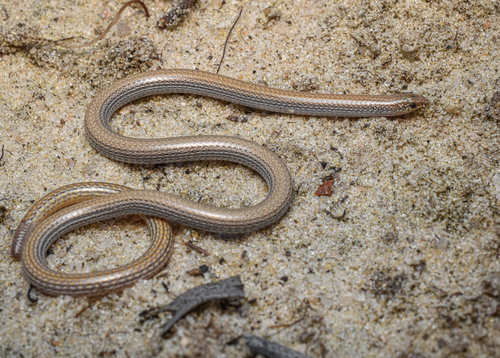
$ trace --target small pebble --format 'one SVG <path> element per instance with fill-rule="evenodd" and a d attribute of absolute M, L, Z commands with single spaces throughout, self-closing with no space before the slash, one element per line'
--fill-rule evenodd
<path fill-rule="evenodd" d="M 193 276 L 198 276 L 202 275 L 202 270 L 200 268 L 196 268 L 191 270 L 190 270 L 186 272 L 188 275 Z"/>
<path fill-rule="evenodd" d="M 280 10 L 275 6 L 270 6 L 263 10 L 264 15 L 266 16 L 268 20 L 278 19 L 280 18 L 282 14 Z"/>
<path fill-rule="evenodd" d="M 459 114 L 459 109 L 458 107 L 453 105 L 449 105 L 446 109 L 448 113 L 456 115 L 457 114 Z"/>
<path fill-rule="evenodd" d="M 127 23 L 123 22 L 119 22 L 117 25 L 116 30 L 116 35 L 119 37 L 125 37 L 129 35 L 130 35 L 131 31 Z"/>
<path fill-rule="evenodd" d="M 190 344 L 190 340 L 186 337 L 183 337 L 180 341 L 180 345 L 184 348 L 185 348 Z"/>
<path fill-rule="evenodd" d="M 333 181 L 331 180 L 329 180 L 325 182 L 316 190 L 315 196 L 331 196 L 332 194 Z"/>

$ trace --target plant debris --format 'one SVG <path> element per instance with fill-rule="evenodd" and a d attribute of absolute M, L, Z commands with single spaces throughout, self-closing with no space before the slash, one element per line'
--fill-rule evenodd
<path fill-rule="evenodd" d="M 300 353 L 289 348 L 270 341 L 266 339 L 252 335 L 252 334 L 245 333 L 243 336 L 245 339 L 247 345 L 254 354 L 261 354 L 268 358 L 308 358 L 308 356 L 304 354 Z"/>
<path fill-rule="evenodd" d="M 184 243 L 187 247 L 200 253 L 205 255 L 206 256 L 210 256 L 210 253 L 204 249 L 200 247 L 189 241 L 188 242 L 184 242 Z"/>
<path fill-rule="evenodd" d="M 237 298 L 245 298 L 244 287 L 239 276 L 234 276 L 227 279 L 202 285 L 187 291 L 176 298 L 173 302 L 166 306 L 144 311 L 139 314 L 143 320 L 155 317 L 161 313 L 166 311 L 175 312 L 170 320 L 161 327 L 160 335 L 164 337 L 178 320 L 195 308 L 206 302 L 224 299 Z"/>
<path fill-rule="evenodd" d="M 194 4 L 197 0 L 182 0 L 176 3 L 172 9 L 165 15 L 158 20 L 157 25 L 160 29 L 171 29 L 176 27 L 183 22 L 190 9 Z"/>
<path fill-rule="evenodd" d="M 331 196 L 332 194 L 333 181 L 331 180 L 327 180 L 319 187 L 315 193 L 315 196 Z"/>

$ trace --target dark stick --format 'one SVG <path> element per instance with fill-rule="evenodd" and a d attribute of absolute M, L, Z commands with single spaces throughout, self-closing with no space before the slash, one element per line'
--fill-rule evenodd
<path fill-rule="evenodd" d="M 230 37 L 231 33 L 239 19 L 242 13 L 243 8 L 242 7 L 238 15 L 230 30 L 226 39 L 224 47 L 222 56 L 216 73 L 218 74 L 222 63 L 225 56 L 227 44 Z"/>
<path fill-rule="evenodd" d="M 4 155 L 4 146 L 2 143 L 2 146 L 0 158 L 0 163 L 1 161 L 3 159 Z M 2 164 L 1 162 L 0 165 L 0 167 L 4 165 L 5 165 L 5 160 Z"/>
<path fill-rule="evenodd" d="M 144 311 L 139 314 L 142 321 L 158 316 L 161 313 L 167 311 L 174 312 L 170 320 L 160 328 L 160 336 L 165 337 L 168 332 L 177 321 L 195 308 L 206 302 L 224 299 L 245 298 L 244 287 L 239 276 L 234 276 L 227 279 L 202 285 L 187 291 L 179 296 L 173 301 L 169 305 Z"/>
<path fill-rule="evenodd" d="M 247 345 L 254 354 L 261 354 L 268 358 L 309 358 L 307 355 L 300 353 L 289 348 L 269 341 L 265 339 L 248 333 L 244 333 L 243 337 L 244 337 Z"/>
<path fill-rule="evenodd" d="M 209 255 L 211 254 L 204 249 L 196 245 L 191 242 L 184 242 L 185 245 L 191 249 L 192 249 L 198 252 L 207 256 L 211 256 Z"/>

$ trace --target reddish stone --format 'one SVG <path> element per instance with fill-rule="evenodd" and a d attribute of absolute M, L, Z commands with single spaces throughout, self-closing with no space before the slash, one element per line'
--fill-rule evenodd
<path fill-rule="evenodd" d="M 315 196 L 331 196 L 332 192 L 333 182 L 332 180 L 327 180 L 318 188 L 315 194 Z"/>

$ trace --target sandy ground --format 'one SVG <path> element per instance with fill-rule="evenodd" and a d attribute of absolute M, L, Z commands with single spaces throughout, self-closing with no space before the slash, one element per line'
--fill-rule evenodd
<path fill-rule="evenodd" d="M 173 5 L 169 2 L 147 2 L 152 17 L 148 20 L 137 5 L 125 10 L 119 24 L 102 40 L 90 47 L 72 50 L 52 46 L 51 40 L 76 36 L 75 42 L 89 40 L 105 28 L 124 1 L 53 1 L 0 0 L 0 144 L 5 147 L 0 169 L 0 357 L 250 357 L 244 343 L 226 344 L 246 331 L 280 343 L 312 357 L 500 357 L 500 170 L 499 166 L 500 74 L 500 7 L 497 1 L 363 0 L 272 1 L 200 0 L 180 26 L 168 32 L 157 28 L 157 20 Z M 164 95 L 133 102 L 114 116 L 113 127 L 125 135 L 145 138 L 203 134 L 240 135 L 270 148 L 285 161 L 293 177 L 295 197 L 290 211 L 272 227 L 232 240 L 181 226 L 176 235 L 174 253 L 168 266 L 159 276 L 103 298 L 48 297 L 38 292 L 38 303 L 27 299 L 28 284 L 19 263 L 10 257 L 10 241 L 17 225 L 33 201 L 61 185 L 85 181 L 103 181 L 165 191 L 218 206 L 239 207 L 256 204 L 267 195 L 263 179 L 245 167 L 229 163 L 197 162 L 146 168 L 112 161 L 94 150 L 85 137 L 83 126 L 85 108 L 100 89 L 127 75 L 159 68 L 187 68 L 215 72 L 231 25 L 243 6 L 243 13 L 230 38 L 220 74 L 278 88 L 327 93 L 382 94 L 409 91 L 427 96 L 430 106 L 405 117 L 361 119 L 306 117 L 265 113 L 198 96 Z M 54 244 L 47 261 L 53 268 L 67 272 L 95 270 L 128 262 L 146 250 L 150 238 L 144 224 L 133 216 L 95 224 L 68 234 Z M 249 302 L 241 301 L 239 305 L 212 303 L 192 313 L 175 325 L 171 339 L 161 339 L 157 331 L 170 315 L 140 324 L 138 313 L 168 303 L 191 287 L 240 274 Z M 333 195 L 318 197 L 313 195 L 328 175 L 334 178 Z M 190 240 L 210 252 L 210 257 L 190 250 L 182 243 Z M 205 264 L 210 269 L 204 276 L 192 277 L 185 272 Z"/>

